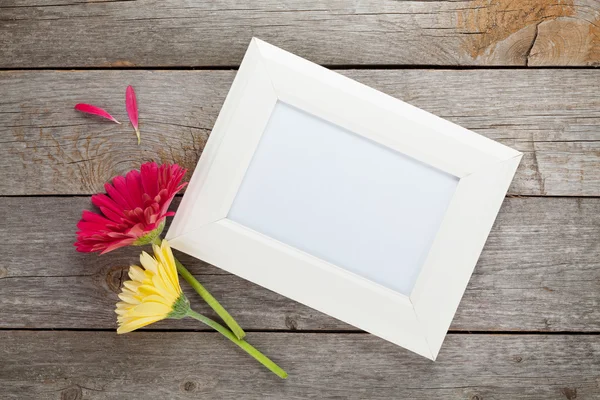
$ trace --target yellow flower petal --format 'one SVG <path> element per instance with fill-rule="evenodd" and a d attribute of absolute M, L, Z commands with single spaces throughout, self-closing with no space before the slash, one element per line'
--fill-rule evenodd
<path fill-rule="evenodd" d="M 151 281 L 146 284 L 141 285 L 138 289 L 137 293 L 141 296 L 145 297 L 153 295 L 156 295 L 165 298 L 164 293 L 156 289 L 156 288 Z M 170 304 L 170 300 L 166 302 Z"/>
<path fill-rule="evenodd" d="M 156 259 L 155 259 L 147 253 L 146 252 L 142 252 L 140 256 L 140 261 L 144 268 L 148 271 L 150 271 L 156 274 L 158 270 L 158 263 Z"/>
<path fill-rule="evenodd" d="M 167 240 L 163 240 L 161 244 L 161 248 L 160 248 L 162 256 L 164 260 L 166 267 L 165 269 L 171 281 L 175 287 L 179 287 L 179 283 L 177 269 L 174 256 Z"/>
<path fill-rule="evenodd" d="M 133 292 L 137 291 L 137 290 L 142 284 L 141 282 L 137 281 L 125 281 L 123 285 L 126 288 Z"/>
<path fill-rule="evenodd" d="M 159 317 L 148 317 L 144 318 L 137 318 L 130 321 L 122 324 L 118 327 L 117 332 L 119 334 L 127 333 L 163 319 Z"/>
<path fill-rule="evenodd" d="M 158 275 L 164 284 L 165 288 L 170 292 L 175 293 L 180 293 L 180 290 L 178 290 L 179 286 L 178 284 L 174 284 L 171 279 L 166 269 L 159 269 L 158 274 Z"/>
<path fill-rule="evenodd" d="M 131 265 L 129 271 L 129 278 L 135 281 L 143 281 L 145 277 L 145 274 L 143 269 L 136 265 Z"/>
<path fill-rule="evenodd" d="M 152 285 L 153 283 L 154 288 L 158 293 L 158 294 L 162 296 L 166 299 L 170 299 L 174 302 L 178 296 L 179 294 L 175 292 L 169 290 L 164 281 L 159 275 L 155 275 L 152 280 Z"/>
<path fill-rule="evenodd" d="M 170 301 L 161 296 L 157 295 L 149 295 L 145 297 L 145 301 L 152 302 L 157 302 L 162 303 L 166 305 L 171 306 L 172 305 Z"/>
<path fill-rule="evenodd" d="M 131 317 L 141 317 L 158 316 L 162 318 L 171 312 L 172 308 L 168 306 L 163 303 L 153 302 L 145 302 L 141 304 L 134 307 L 128 314 Z"/>
<path fill-rule="evenodd" d="M 141 300 L 140 300 L 134 296 L 131 295 L 127 293 L 124 292 L 118 295 L 118 296 L 123 302 L 131 304 L 137 304 L 141 303 Z"/>

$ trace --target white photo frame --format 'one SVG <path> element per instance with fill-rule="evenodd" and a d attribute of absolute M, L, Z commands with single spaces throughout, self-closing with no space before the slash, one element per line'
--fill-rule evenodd
<path fill-rule="evenodd" d="M 373 334 L 430 359 L 435 360 L 494 221 L 522 156 L 519 152 L 255 38 L 251 42 L 167 235 L 172 247 Z M 356 159 L 346 155 L 364 155 L 363 165 L 372 174 L 360 177 L 353 169 Z M 399 254 L 412 259 L 402 264 L 408 272 L 398 273 L 393 267 Z M 394 231 L 394 222 L 416 215 L 407 229 Z M 407 238 L 398 245 L 415 240 L 402 253 L 395 248 L 394 235 Z M 346 217 L 354 208 L 365 218 L 350 226 Z M 369 229 L 356 246 L 351 232 L 361 232 L 361 223 Z M 348 249 L 372 247 L 349 258 L 343 251 L 345 242 Z M 356 260 L 372 260 L 382 271 L 377 272 Z M 307 200 L 297 202 L 285 185 L 292 187 Z M 287 219 L 292 206 L 304 218 Z M 315 201 L 315 180 L 325 194 Z M 321 168 L 298 168 L 308 160 Z M 329 191 L 327 178 L 340 193 Z M 345 238 L 336 242 L 335 228 Z M 355 203 L 339 200 L 343 198 L 358 198 Z M 361 183 L 355 185 L 347 177 L 356 177 Z M 337 218 L 323 218 L 330 210 Z M 308 139 L 310 146 L 303 146 L 304 133 Z M 414 189 L 401 196 L 404 187 Z M 395 201 L 378 201 L 389 196 Z M 372 224 L 372 214 L 379 222 Z M 271 161 L 277 168 L 268 169 Z"/>

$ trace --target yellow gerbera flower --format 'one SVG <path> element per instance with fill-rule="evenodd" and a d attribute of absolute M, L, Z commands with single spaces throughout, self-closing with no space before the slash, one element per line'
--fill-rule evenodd
<path fill-rule="evenodd" d="M 117 303 L 116 308 L 118 325 L 117 334 L 126 333 L 166 318 L 183 318 L 189 309 L 189 303 L 181 289 L 178 278 L 177 270 L 171 249 L 167 241 L 163 240 L 160 246 L 153 244 L 154 257 L 143 251 L 141 255 L 140 261 L 144 269 L 136 265 L 132 265 L 129 270 L 129 276 L 132 280 L 126 281 L 119 297 L 122 301 Z"/>
<path fill-rule="evenodd" d="M 160 245 L 153 244 L 154 257 L 143 251 L 139 259 L 144 268 L 134 265 L 129 268 L 129 276 L 131 280 L 125 282 L 116 307 L 118 325 L 117 334 L 127 333 L 163 319 L 170 318 L 180 319 L 186 317 L 191 317 L 213 328 L 245 351 L 270 370 L 282 378 L 287 378 L 287 373 L 276 364 L 246 341 L 237 337 L 234 333 L 217 322 L 192 310 L 188 301 L 183 293 L 179 284 L 176 262 L 167 241 L 163 240 Z"/>

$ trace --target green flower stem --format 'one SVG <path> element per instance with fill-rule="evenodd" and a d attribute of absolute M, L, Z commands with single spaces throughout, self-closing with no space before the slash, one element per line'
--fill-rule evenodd
<path fill-rule="evenodd" d="M 288 375 L 284 370 L 246 341 L 238 339 L 232 332 L 220 324 L 190 309 L 189 308 L 186 315 L 199 321 L 213 328 L 245 351 L 263 365 L 282 379 L 286 379 Z"/>
<path fill-rule="evenodd" d="M 246 334 L 236 321 L 234 319 L 223 307 L 183 265 L 175 258 L 175 262 L 179 273 L 190 285 L 219 316 L 231 330 L 237 339 L 242 340 Z"/>
<path fill-rule="evenodd" d="M 210 293 L 179 261 L 177 258 L 174 258 L 178 272 L 188 283 L 219 316 L 231 330 L 236 337 L 241 340 L 247 335 L 230 314 L 225 309 Z M 157 236 L 153 241 L 154 244 L 160 245 L 161 240 Z"/>

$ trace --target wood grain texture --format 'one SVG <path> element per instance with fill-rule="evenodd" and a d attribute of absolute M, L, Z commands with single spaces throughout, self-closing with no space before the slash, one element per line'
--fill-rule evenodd
<path fill-rule="evenodd" d="M 239 64 L 251 37 L 255 36 L 321 64 L 336 65 L 360 65 L 379 64 L 392 65 L 529 65 L 583 65 L 599 65 L 600 55 L 591 44 L 596 39 L 600 4 L 594 0 L 475 0 L 468 1 L 260 0 L 242 3 L 234 0 L 199 2 L 180 0 L 95 1 L 54 0 L 50 2 L 35 0 L 4 0 L 0 6 L 0 68 L 56 67 L 203 66 L 230 66 Z M 562 22 L 552 23 L 560 18 L 582 25 L 576 32 L 569 31 Z"/>
<path fill-rule="evenodd" d="M 343 69 L 339 72 L 524 152 L 524 157 L 459 308 L 438 359 L 435 363 L 198 260 L 179 254 L 182 260 L 249 332 L 247 339 L 291 373 L 288 381 L 280 381 L 224 339 L 193 320 L 166 320 L 129 335 L 116 335 L 114 305 L 128 265 L 136 261 L 140 248 L 127 248 L 102 256 L 76 253 L 72 245 L 81 209 L 91 209 L 89 194 L 101 191 L 104 182 L 149 160 L 176 162 L 192 170 L 202 151 L 236 71 L 225 69 L 238 66 L 252 35 L 316 62 L 339 68 L 355 66 L 600 66 L 600 2 L 596 0 L 255 0 L 246 3 L 234 0 L 0 0 L 0 69 L 24 69 L 0 72 L 0 359 L 0 399 L 114 400 L 215 398 L 222 399 L 353 399 L 576 400 L 600 398 L 600 71 L 576 69 L 437 70 Z M 124 93 L 127 84 L 135 85 L 140 107 L 142 145 L 138 147 L 129 123 L 118 126 L 73 111 L 77 101 L 98 104 L 125 122 Z M 195 309 L 213 317 L 213 313 L 182 283 Z M 109 68 L 101 71 L 29 71 L 25 69 L 76 68 Z M 208 70 L 158 70 L 164 67 L 202 67 Z"/>
<path fill-rule="evenodd" d="M 230 71 L 111 71 L 29 72 L 0 72 L 0 84 L 3 96 L 0 100 L 0 164 L 4 179 L 0 180 L 0 191 L 6 195 L 57 194 L 90 194 L 102 190 L 104 183 L 117 174 L 122 174 L 148 160 L 177 162 L 193 170 L 236 72 Z M 600 196 L 600 98 L 597 93 L 600 82 L 599 70 L 341 70 L 345 75 L 522 151 L 524 156 L 510 190 L 510 194 L 529 195 Z M 117 125 L 78 113 L 72 109 L 77 102 L 90 102 L 103 107 L 118 119 L 127 121 L 124 106 L 124 89 L 129 84 L 135 85 L 140 109 L 142 144 L 138 147 L 130 124 Z"/>
<path fill-rule="evenodd" d="M 554 60 L 555 63 L 568 66 L 575 66 L 584 64 L 593 59 L 600 60 L 600 15 L 593 21 L 568 17 L 562 17 L 541 22 L 537 26 L 537 35 L 539 39 L 532 45 L 528 59 L 528 65 L 535 66 L 548 65 L 548 60 Z M 593 63 L 594 65 L 598 65 L 597 61 Z"/>
<path fill-rule="evenodd" d="M 600 344 L 597 336 L 531 335 L 449 335 L 436 362 L 432 362 L 370 335 L 363 334 L 249 333 L 248 340 L 280 364 L 289 374 L 288 381 L 279 380 L 216 333 L 136 333 L 119 336 L 111 332 L 14 332 L 0 332 L 0 385 L 4 399 L 73 399 L 116 400 L 216 398 L 221 399 L 389 399 L 540 400 L 594 400 L 600 393 Z"/>
<path fill-rule="evenodd" d="M 502 208 L 450 329 L 464 331 L 532 331 L 555 332 L 569 331 L 600 332 L 600 198 L 581 199 L 559 198 L 507 198 Z M 9 329 L 32 328 L 55 329 L 115 329 L 115 316 L 113 311 L 120 285 L 128 265 L 137 262 L 140 248 L 122 249 L 102 256 L 76 253 L 72 245 L 75 239 L 75 226 L 83 209 L 90 208 L 89 197 L 17 198 L 0 198 L 0 255 L 0 328 Z M 348 325 L 211 266 L 183 256 L 182 260 L 231 313 L 246 330 L 357 330 Z M 149 327 L 153 329 L 198 329 L 195 321 L 166 321 Z M 189 297 L 198 311 L 212 315 L 189 289 Z"/>

